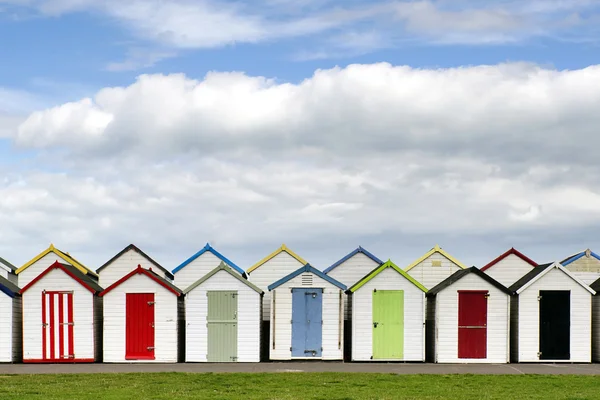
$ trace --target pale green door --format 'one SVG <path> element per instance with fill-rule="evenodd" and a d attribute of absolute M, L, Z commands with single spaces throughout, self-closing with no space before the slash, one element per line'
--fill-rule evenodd
<path fill-rule="evenodd" d="M 207 358 L 208 362 L 233 362 L 237 361 L 237 340 L 238 330 L 237 311 L 238 307 L 236 291 L 207 291 L 208 301 L 208 314 L 207 318 L 208 336 L 208 353 Z"/>
<path fill-rule="evenodd" d="M 373 359 L 403 359 L 404 339 L 404 291 L 392 290 L 374 290 L 372 294 L 373 344 Z"/>

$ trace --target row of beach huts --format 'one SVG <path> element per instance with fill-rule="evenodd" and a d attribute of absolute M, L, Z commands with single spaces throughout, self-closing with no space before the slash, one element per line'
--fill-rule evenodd
<path fill-rule="evenodd" d="M 360 246 L 322 272 L 284 245 L 245 271 L 208 244 L 170 272 L 137 247 L 130 244 L 95 271 L 52 245 L 19 268 L 0 258 L 0 362 L 50 363 L 73 362 L 255 362 L 271 360 L 422 361 L 445 363 L 585 362 L 600 361 L 600 279 L 600 257 L 589 249 L 560 261 L 540 265 L 513 248 L 479 268 L 466 266 L 437 245 L 404 269 L 382 260 Z"/>

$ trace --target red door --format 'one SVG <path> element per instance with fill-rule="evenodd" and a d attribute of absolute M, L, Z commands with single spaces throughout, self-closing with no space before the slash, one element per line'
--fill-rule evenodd
<path fill-rule="evenodd" d="M 131 360 L 138 360 L 142 359 L 151 360 L 155 359 L 154 344 L 155 340 L 154 333 L 154 293 L 126 293 L 126 351 L 125 358 Z"/>
<path fill-rule="evenodd" d="M 73 335 L 74 331 L 73 308 L 73 292 L 45 291 L 42 294 L 42 359 L 45 361 L 67 361 L 74 358 L 74 346 Z"/>
<path fill-rule="evenodd" d="M 458 324 L 458 358 L 469 359 L 478 359 L 487 357 L 487 305 L 488 291 L 459 291 Z"/>

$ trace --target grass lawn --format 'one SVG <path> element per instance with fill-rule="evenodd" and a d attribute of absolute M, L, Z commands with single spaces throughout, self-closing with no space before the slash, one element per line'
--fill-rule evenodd
<path fill-rule="evenodd" d="M 468 399 L 472 400 L 487 399 L 600 399 L 600 378 L 592 376 L 493 375 L 418 375 L 311 373 L 239 374 L 135 373 L 131 374 L 32 375 L 0 375 L 0 399 L 67 399 L 71 400 L 86 399 L 230 399 L 324 399 L 328 400 L 345 399 Z"/>

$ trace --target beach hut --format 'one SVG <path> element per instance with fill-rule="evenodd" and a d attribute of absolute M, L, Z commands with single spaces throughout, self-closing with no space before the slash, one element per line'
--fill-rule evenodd
<path fill-rule="evenodd" d="M 179 330 L 180 323 L 183 319 L 183 303 L 182 292 L 167 280 L 150 269 L 146 269 L 139 266 L 124 276 L 107 288 L 100 294 L 104 304 L 103 337 L 103 362 L 178 362 L 179 340 L 183 338 Z"/>
<path fill-rule="evenodd" d="M 596 292 L 592 299 L 592 358 L 594 362 L 600 362 L 600 293 L 600 278 L 593 283 L 589 286 Z"/>
<path fill-rule="evenodd" d="M 21 361 L 22 351 L 22 325 L 21 300 L 20 289 L 12 282 L 3 276 L 0 276 L 0 362 L 17 362 Z"/>
<path fill-rule="evenodd" d="M 368 273 L 348 290 L 352 307 L 352 337 L 358 338 L 352 342 L 352 361 L 425 361 L 425 287 L 389 260 Z"/>
<path fill-rule="evenodd" d="M 95 271 L 99 276 L 99 282 L 100 286 L 107 288 L 127 274 L 140 266 L 146 269 L 152 269 L 154 273 L 170 282 L 174 281 L 173 274 L 162 266 L 133 244 L 130 244 L 122 250 Z"/>
<path fill-rule="evenodd" d="M 463 264 L 449 254 L 437 245 L 404 269 L 407 272 L 424 286 L 429 289 L 433 287 L 457 271 L 466 268 Z"/>
<path fill-rule="evenodd" d="M 537 266 L 538 264 L 514 248 L 512 248 L 507 251 L 490 262 L 480 269 L 503 285 L 507 287 L 511 285 L 530 271 L 532 268 Z"/>
<path fill-rule="evenodd" d="M 271 304 L 270 357 L 273 360 L 306 359 L 343 360 L 343 307 L 344 303 L 343 298 L 347 286 L 307 264 L 267 287 L 272 294 Z"/>
<path fill-rule="evenodd" d="M 511 292 L 504 286 L 476 267 L 470 267 L 456 272 L 427 292 L 427 355 L 428 361 L 442 363 L 509 363 L 510 349 L 509 345 L 510 303 Z"/>
<path fill-rule="evenodd" d="M 239 267 L 216 250 L 208 243 L 203 248 L 174 269 L 172 272 L 174 276 L 174 282 L 180 289 L 184 290 L 217 267 L 223 262 L 229 266 L 239 274 L 244 275 L 244 270 Z"/>
<path fill-rule="evenodd" d="M 101 338 L 102 304 L 98 294 L 103 290 L 90 275 L 82 273 L 76 266 L 55 261 L 22 288 L 23 332 L 23 361 L 27 363 L 46 362 L 51 363 L 74 362 L 94 362 L 100 359 Z"/>
<path fill-rule="evenodd" d="M 261 312 L 263 291 L 223 262 L 210 272 L 187 288 L 185 292 L 186 333 L 185 362 L 260 362 L 260 356 Z"/>
<path fill-rule="evenodd" d="M 0 277 L 2 277 L 9 281 L 11 283 L 15 285 L 17 285 L 17 277 L 16 272 L 17 268 L 12 264 L 2 258 L 0 258 Z"/>
<path fill-rule="evenodd" d="M 511 300 L 511 361 L 518 362 L 591 362 L 592 326 L 592 297 L 596 292 L 559 263 L 555 262 L 537 266 L 508 288 L 516 294 Z"/>
<path fill-rule="evenodd" d="M 88 278 L 97 282 L 99 276 L 91 269 L 90 269 L 78 261 L 69 254 L 58 249 L 51 244 L 48 248 L 39 254 L 19 268 L 15 272 L 17 275 L 19 287 L 25 287 L 43 272 L 51 265 L 57 261 L 62 264 L 71 265 L 82 274 L 87 276 Z"/>
<path fill-rule="evenodd" d="M 561 265 L 567 269 L 586 284 L 590 284 L 600 278 L 600 256 L 589 249 L 572 255 L 561 261 Z"/>

